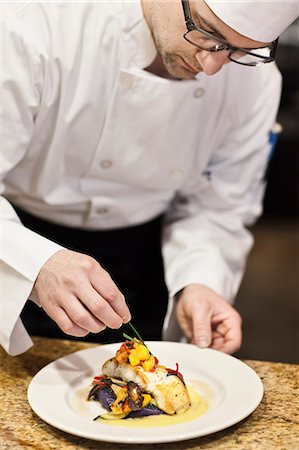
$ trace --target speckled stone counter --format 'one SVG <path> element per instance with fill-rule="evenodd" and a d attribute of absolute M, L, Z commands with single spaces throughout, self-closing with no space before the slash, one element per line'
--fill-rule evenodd
<path fill-rule="evenodd" d="M 223 431 L 207 436 L 186 441 L 167 444 L 130 445 L 100 442 L 80 438 L 58 430 L 42 421 L 31 409 L 27 401 L 27 388 L 34 374 L 47 364 L 58 358 L 95 345 L 79 342 L 34 338 L 35 345 L 26 353 L 17 357 L 10 357 L 1 348 L 0 358 L 0 449 L 63 450 L 79 449 L 124 450 L 131 448 L 135 450 L 190 450 L 209 449 L 220 450 L 224 449 L 231 450 L 239 449 L 246 450 L 256 449 L 267 450 L 275 449 L 284 450 L 299 450 L 299 420 L 298 415 L 299 397 L 298 387 L 299 365 L 254 361 L 244 361 L 256 371 L 263 381 L 265 392 L 262 402 L 256 410 L 245 420 Z"/>

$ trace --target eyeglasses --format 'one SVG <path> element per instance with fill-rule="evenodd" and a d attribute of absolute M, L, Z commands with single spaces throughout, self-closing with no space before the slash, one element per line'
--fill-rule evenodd
<path fill-rule="evenodd" d="M 194 23 L 191 16 L 189 0 L 182 0 L 182 3 L 187 31 L 183 36 L 185 40 L 200 49 L 210 52 L 217 52 L 225 50 L 229 52 L 228 55 L 229 60 L 238 64 L 255 67 L 265 63 L 274 62 L 276 50 L 278 42 L 278 38 L 269 46 L 251 49 L 246 48 L 234 47 L 230 45 L 220 38 L 214 36 L 214 34 L 205 30 Z"/>

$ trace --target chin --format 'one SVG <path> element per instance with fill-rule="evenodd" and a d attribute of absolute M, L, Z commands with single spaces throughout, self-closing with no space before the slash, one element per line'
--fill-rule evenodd
<path fill-rule="evenodd" d="M 178 68 L 171 70 L 166 69 L 171 76 L 176 79 L 183 80 L 194 80 L 197 74 L 187 70 L 188 69 L 183 68 L 179 67 L 181 68 Z"/>
<path fill-rule="evenodd" d="M 188 70 L 188 68 L 182 65 L 181 58 L 182 57 L 175 57 L 168 55 L 163 59 L 164 66 L 166 70 L 170 75 L 172 77 L 176 79 L 185 80 L 193 80 L 200 71 L 195 73 L 194 71 Z"/>

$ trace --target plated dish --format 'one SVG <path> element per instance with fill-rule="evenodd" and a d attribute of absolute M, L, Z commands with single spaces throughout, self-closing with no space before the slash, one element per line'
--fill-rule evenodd
<path fill-rule="evenodd" d="M 177 362 L 175 370 L 160 364 L 158 359 L 141 338 L 127 336 L 127 340 L 121 344 L 115 355 L 104 363 L 101 370 L 101 374 L 94 377 L 92 387 L 87 396 L 87 400 L 97 401 L 108 413 L 101 413 L 93 420 L 119 420 L 126 419 L 126 423 L 118 423 L 118 425 L 145 426 L 145 420 L 139 420 L 148 417 L 166 415 L 171 416 L 178 415 L 184 420 L 186 413 L 191 407 L 191 399 L 183 376 L 179 371 Z M 160 418 L 155 422 L 146 422 L 146 426 L 162 423 Z"/>
<path fill-rule="evenodd" d="M 165 414 L 156 417 L 156 422 L 151 423 L 147 420 L 152 418 L 116 420 L 94 420 L 98 415 L 106 414 L 107 410 L 97 401 L 87 401 L 93 378 L 98 376 L 105 362 L 114 358 L 123 343 L 104 345 L 80 351 L 56 360 L 43 368 L 33 378 L 28 389 L 28 401 L 34 412 L 46 422 L 59 429 L 78 436 L 101 441 L 127 443 L 158 443 L 180 441 L 206 435 L 226 428 L 244 419 L 259 405 L 263 395 L 263 386 L 257 374 L 248 366 L 234 357 L 209 349 L 200 349 L 194 345 L 170 342 L 149 342 L 148 346 L 153 354 L 167 367 L 175 367 L 178 361 L 190 396 L 192 406 L 194 402 L 196 413 L 190 408 L 181 415 L 171 415 Z"/>

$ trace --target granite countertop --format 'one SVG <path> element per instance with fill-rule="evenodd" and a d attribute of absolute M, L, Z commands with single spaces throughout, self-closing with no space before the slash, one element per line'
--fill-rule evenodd
<path fill-rule="evenodd" d="M 197 450 L 201 449 L 228 450 L 240 449 L 245 450 L 269 450 L 273 449 L 286 450 L 299 450 L 299 430 L 298 405 L 299 401 L 298 382 L 298 365 L 247 360 L 244 362 L 254 369 L 263 381 L 265 392 L 262 402 L 250 416 L 234 426 L 208 436 L 180 442 L 164 444 L 132 445 L 98 442 L 74 436 L 56 429 L 42 421 L 31 409 L 27 401 L 27 388 L 34 374 L 47 364 L 58 358 L 95 345 L 81 342 L 41 338 L 34 338 L 35 345 L 25 354 L 15 357 L 8 356 L 1 348 L 0 358 L 0 449 L 63 450 L 79 449 L 124 450 L 131 448 L 135 450 Z"/>

